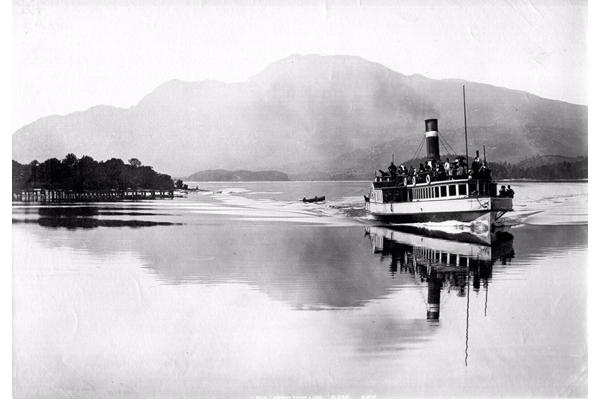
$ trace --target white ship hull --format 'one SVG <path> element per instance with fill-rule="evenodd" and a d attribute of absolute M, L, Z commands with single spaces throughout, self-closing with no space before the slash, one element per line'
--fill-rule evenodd
<path fill-rule="evenodd" d="M 371 201 L 366 203 L 366 210 L 379 220 L 387 222 L 404 223 L 441 222 L 447 221 L 476 222 L 491 226 L 507 211 L 512 210 L 512 199 L 508 198 L 486 197 L 464 197 L 453 199 L 432 199 L 416 200 L 409 202 L 400 202 L 380 203 Z"/>

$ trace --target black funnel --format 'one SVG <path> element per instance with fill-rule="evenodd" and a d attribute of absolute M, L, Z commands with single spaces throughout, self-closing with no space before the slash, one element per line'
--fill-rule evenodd
<path fill-rule="evenodd" d="M 439 148 L 439 141 L 437 123 L 437 119 L 425 119 L 426 136 L 426 140 L 427 156 L 429 160 L 435 161 L 440 159 Z"/>

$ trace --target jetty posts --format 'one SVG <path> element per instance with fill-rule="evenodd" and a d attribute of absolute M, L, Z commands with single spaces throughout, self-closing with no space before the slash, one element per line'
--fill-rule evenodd
<path fill-rule="evenodd" d="M 104 202 L 108 201 L 137 200 L 174 199 L 174 190 L 113 190 L 103 191 L 99 190 L 79 191 L 52 190 L 42 189 L 27 189 L 13 192 L 12 197 L 12 201 L 31 202 Z"/>

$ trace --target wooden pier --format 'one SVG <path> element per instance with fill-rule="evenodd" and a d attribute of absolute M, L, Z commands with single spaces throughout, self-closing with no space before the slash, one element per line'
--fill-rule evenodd
<path fill-rule="evenodd" d="M 103 202 L 107 201 L 140 200 L 171 199 L 174 197 L 174 190 L 127 190 L 121 191 L 117 190 L 107 191 L 84 191 L 80 192 L 57 190 L 32 189 L 18 191 L 13 193 L 13 201 L 34 202 Z"/>

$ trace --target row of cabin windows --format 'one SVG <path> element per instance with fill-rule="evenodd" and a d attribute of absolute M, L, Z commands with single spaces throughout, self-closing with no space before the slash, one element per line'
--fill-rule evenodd
<path fill-rule="evenodd" d="M 431 261 L 438 262 L 445 264 L 453 265 L 463 267 L 469 266 L 469 258 L 465 256 L 460 256 L 456 254 L 443 252 L 442 251 L 426 248 L 414 247 L 413 251 L 413 255 L 419 258 L 424 258 Z"/>
<path fill-rule="evenodd" d="M 417 200 L 420 199 L 427 199 L 444 197 L 453 196 L 457 196 L 457 186 L 458 188 L 458 195 L 467 195 L 467 184 L 459 184 L 457 185 L 448 185 L 429 187 L 425 187 L 412 189 L 413 195 L 413 199 Z M 473 186 L 471 192 L 476 190 L 476 184 L 471 184 L 468 186 Z"/>
<path fill-rule="evenodd" d="M 478 193 L 477 182 L 471 182 L 469 183 L 430 186 L 415 188 L 408 188 L 388 190 L 383 190 L 384 202 L 403 202 L 415 200 L 426 199 L 450 197 L 459 195 L 460 196 L 477 193 L 482 194 L 490 194 L 491 190 L 495 192 L 495 184 L 490 184 L 481 182 L 479 185 L 481 190 Z"/>

